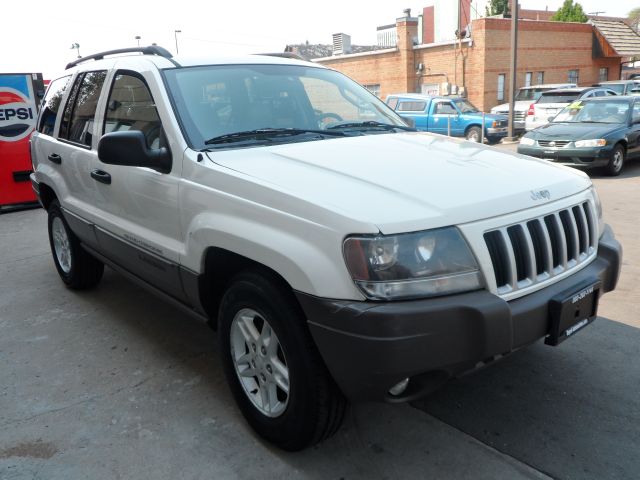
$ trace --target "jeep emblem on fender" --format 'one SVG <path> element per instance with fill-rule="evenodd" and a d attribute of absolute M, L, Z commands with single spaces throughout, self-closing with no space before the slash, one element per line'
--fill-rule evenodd
<path fill-rule="evenodd" d="M 550 200 L 551 195 L 549 191 L 547 190 L 542 190 L 540 191 L 531 191 L 531 199 L 535 201 L 543 199 Z"/>

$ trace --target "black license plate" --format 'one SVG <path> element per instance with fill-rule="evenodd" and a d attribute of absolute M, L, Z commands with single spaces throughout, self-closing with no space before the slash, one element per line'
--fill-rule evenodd
<path fill-rule="evenodd" d="M 545 339 L 545 344 L 554 346 L 559 344 L 594 321 L 597 314 L 597 309 L 601 283 L 597 281 L 588 284 L 569 293 L 565 292 L 551 300 L 549 305 L 550 321 L 550 327 L 549 334 Z"/>

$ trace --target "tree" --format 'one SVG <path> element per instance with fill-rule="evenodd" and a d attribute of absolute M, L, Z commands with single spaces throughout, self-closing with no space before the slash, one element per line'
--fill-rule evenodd
<path fill-rule="evenodd" d="M 486 16 L 491 16 L 504 14 L 506 16 L 509 12 L 509 0 L 490 0 L 489 4 L 487 4 L 486 9 Z"/>
<path fill-rule="evenodd" d="M 584 12 L 583 8 L 579 3 L 572 0 L 565 0 L 562 6 L 551 18 L 552 21 L 569 22 L 576 22 L 583 23 L 587 22 L 588 18 Z"/>
<path fill-rule="evenodd" d="M 630 22 L 631 28 L 635 30 L 633 31 L 640 32 L 640 7 L 636 7 L 629 12 L 627 17 Z"/>

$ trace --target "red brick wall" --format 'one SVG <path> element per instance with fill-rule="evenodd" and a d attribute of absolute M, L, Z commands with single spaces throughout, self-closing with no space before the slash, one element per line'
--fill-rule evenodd
<path fill-rule="evenodd" d="M 434 6 L 433 6 L 423 8 L 423 43 L 428 44 L 434 42 L 435 35 L 434 12 Z"/>
<path fill-rule="evenodd" d="M 439 84 L 446 81 L 452 84 L 466 87 L 469 100 L 485 112 L 502 101 L 497 100 L 498 74 L 505 74 L 505 103 L 508 99 L 510 47 L 510 19 L 483 18 L 473 22 L 472 31 L 473 46 L 444 45 L 415 49 L 411 47 L 409 40 L 417 26 L 411 22 L 398 24 L 398 51 L 389 53 L 341 58 L 337 57 L 321 63 L 343 72 L 363 84 L 380 84 L 380 97 L 385 98 L 389 93 L 419 92 L 422 84 Z M 607 66 L 610 80 L 617 79 L 620 71 L 620 57 L 592 58 L 593 32 L 591 25 L 575 23 L 520 21 L 519 26 L 518 62 L 516 88 L 524 86 L 526 72 L 533 72 L 532 84 L 536 83 L 536 72 L 544 71 L 544 83 L 567 83 L 569 70 L 579 70 L 579 84 L 587 86 L 599 81 L 599 68 Z M 416 74 L 416 67 L 420 62 L 425 66 L 421 74 Z"/>

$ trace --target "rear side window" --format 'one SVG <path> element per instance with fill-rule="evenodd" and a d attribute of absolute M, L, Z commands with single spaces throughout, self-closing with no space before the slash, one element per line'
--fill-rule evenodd
<path fill-rule="evenodd" d="M 426 106 L 426 102 L 422 101 L 404 101 L 400 102 L 396 110 L 399 111 L 424 111 Z"/>
<path fill-rule="evenodd" d="M 147 147 L 156 149 L 161 147 L 161 122 L 155 104 L 148 87 L 142 78 L 134 74 L 126 73 L 118 73 L 115 77 L 108 100 L 105 118 L 104 133 L 132 130 L 141 131 L 145 136 Z"/>
<path fill-rule="evenodd" d="M 91 146 L 97 105 L 106 75 L 106 71 L 99 71 L 95 72 L 87 72 L 77 78 L 72 88 L 71 94 L 65 110 L 62 123 L 60 129 L 59 137 L 86 146 Z"/>
<path fill-rule="evenodd" d="M 55 80 L 51 83 L 44 98 L 37 129 L 41 133 L 47 135 L 52 135 L 57 115 L 60 109 L 61 102 L 70 80 L 70 76 L 66 76 Z"/>

